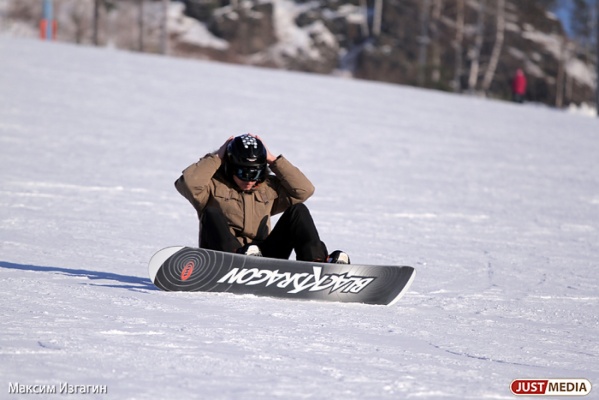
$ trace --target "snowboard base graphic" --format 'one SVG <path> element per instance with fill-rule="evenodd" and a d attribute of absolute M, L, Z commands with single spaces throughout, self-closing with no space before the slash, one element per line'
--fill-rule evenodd
<path fill-rule="evenodd" d="M 333 264 L 255 257 L 190 247 L 168 247 L 157 252 L 151 259 L 149 265 L 150 278 L 157 287 L 166 291 L 188 291 L 223 292 L 292 299 L 361 303 L 379 305 L 391 305 L 398 301 L 409 288 L 415 276 L 415 268 L 408 266 L 389 266 L 346 264 Z"/>

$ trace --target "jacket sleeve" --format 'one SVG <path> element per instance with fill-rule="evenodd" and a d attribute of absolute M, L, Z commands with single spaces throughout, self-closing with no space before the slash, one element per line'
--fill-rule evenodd
<path fill-rule="evenodd" d="M 184 169 L 182 176 L 175 182 L 175 186 L 179 193 L 184 196 L 187 200 L 191 202 L 194 207 L 199 212 L 206 206 L 211 194 L 211 180 L 222 164 L 221 159 L 215 154 L 208 154 L 195 163 Z"/>
<path fill-rule="evenodd" d="M 288 161 L 285 157 L 280 155 L 274 163 L 270 165 L 270 168 L 278 179 L 280 183 L 278 190 L 278 197 L 274 206 L 273 215 L 285 210 L 290 205 L 304 202 L 314 193 L 315 189 L 313 185 L 307 177 L 296 167 Z"/>

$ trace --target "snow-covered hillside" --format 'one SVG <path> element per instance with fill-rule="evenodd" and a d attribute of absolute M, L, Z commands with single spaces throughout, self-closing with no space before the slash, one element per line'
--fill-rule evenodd
<path fill-rule="evenodd" d="M 511 381 L 518 378 L 584 378 L 599 386 L 599 281 L 599 121 L 540 107 L 523 106 L 396 86 L 204 62 L 191 61 L 0 37 L 0 398 L 31 397 L 13 392 L 45 388 L 76 391 L 106 388 L 97 398 L 126 399 L 368 399 L 509 399 Z M 156 290 L 147 278 L 147 262 L 155 251 L 169 245 L 196 245 L 198 227 L 194 210 L 172 187 L 181 170 L 233 134 L 259 133 L 273 152 L 284 154 L 310 177 L 318 190 L 308 203 L 327 246 L 346 249 L 355 263 L 414 265 L 418 273 L 410 292 L 393 307 L 289 301 L 223 294 L 169 293 Z"/>

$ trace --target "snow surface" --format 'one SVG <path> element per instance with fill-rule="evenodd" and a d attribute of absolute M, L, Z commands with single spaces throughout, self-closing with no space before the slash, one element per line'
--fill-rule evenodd
<path fill-rule="evenodd" d="M 67 45 L 0 36 L 0 399 L 30 398 L 9 393 L 11 385 L 105 385 L 108 393 L 90 398 L 139 399 L 401 399 L 511 399 L 510 382 L 517 378 L 585 378 L 599 386 L 599 287 L 597 271 L 599 253 L 599 121 L 543 107 L 524 106 L 400 86 Z M 196 245 L 197 227 L 195 211 L 172 187 L 181 170 L 233 134 L 259 133 L 273 152 L 284 154 L 310 177 L 318 190 L 307 203 L 328 246 L 348 251 L 354 263 L 413 265 L 418 273 L 410 292 L 394 307 L 295 301 L 223 294 L 160 292 L 147 279 L 147 262 L 156 250 L 172 245 Z M 588 398 L 597 398 L 597 386 Z"/>

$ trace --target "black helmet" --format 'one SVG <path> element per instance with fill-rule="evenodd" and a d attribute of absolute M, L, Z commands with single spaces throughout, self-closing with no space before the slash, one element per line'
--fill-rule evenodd
<path fill-rule="evenodd" d="M 266 149 L 262 142 L 255 137 L 248 134 L 239 136 L 231 140 L 227 146 L 227 158 L 225 166 L 228 176 L 235 176 L 244 181 L 257 181 L 262 182 L 266 176 L 266 168 L 267 164 L 266 159 L 267 154 Z"/>

